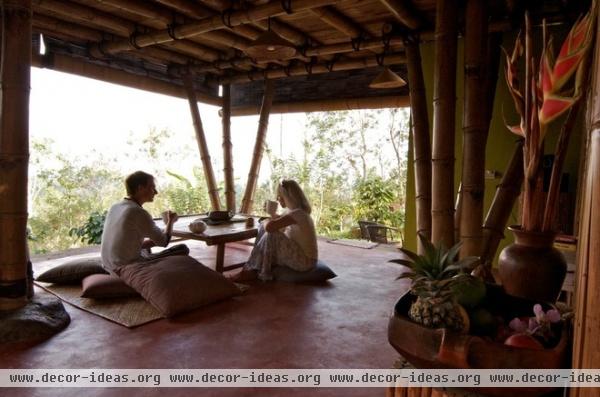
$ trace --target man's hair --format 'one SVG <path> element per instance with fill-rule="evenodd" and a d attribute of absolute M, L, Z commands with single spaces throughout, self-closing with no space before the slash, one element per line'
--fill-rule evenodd
<path fill-rule="evenodd" d="M 136 171 L 128 176 L 125 180 L 126 191 L 129 196 L 133 196 L 137 191 L 139 187 L 147 186 L 154 178 L 152 175 L 142 171 Z"/>

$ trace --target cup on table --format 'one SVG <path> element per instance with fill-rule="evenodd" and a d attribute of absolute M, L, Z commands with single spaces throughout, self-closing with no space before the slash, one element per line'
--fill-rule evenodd
<path fill-rule="evenodd" d="M 277 201 L 267 200 L 265 202 L 265 210 L 268 214 L 272 216 L 276 214 L 278 207 L 278 203 Z"/>

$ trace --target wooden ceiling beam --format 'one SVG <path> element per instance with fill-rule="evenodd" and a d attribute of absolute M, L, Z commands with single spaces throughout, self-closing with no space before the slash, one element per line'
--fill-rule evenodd
<path fill-rule="evenodd" d="M 320 74 L 339 71 L 375 67 L 379 65 L 375 56 L 362 58 L 346 59 L 332 63 L 316 63 L 310 67 L 304 64 L 283 68 L 277 68 L 225 77 L 219 79 L 219 84 L 231 84 L 242 83 L 259 80 L 283 78 L 294 76 L 303 76 L 311 74 Z M 403 53 L 388 54 L 383 60 L 383 65 L 393 65 L 402 64 L 407 62 Z"/>
<path fill-rule="evenodd" d="M 146 47 L 191 37 L 204 33 L 216 30 L 255 22 L 275 16 L 279 15 L 286 14 L 286 9 L 282 2 L 274 1 L 269 3 L 256 7 L 251 10 L 244 10 L 228 12 L 196 22 L 177 26 L 172 29 L 163 30 L 145 34 L 137 35 L 133 43 L 129 40 L 119 40 L 104 42 L 100 46 L 104 52 L 111 53 L 115 53 L 121 51 L 131 50 L 140 47 Z M 339 0 L 291 0 L 291 9 L 292 13 L 339 2 Z"/>
<path fill-rule="evenodd" d="M 58 35 L 65 35 L 68 37 L 90 42 L 100 42 L 104 37 L 103 33 L 98 30 L 77 24 L 68 22 L 39 13 L 34 13 L 32 21 L 34 29 L 51 37 Z M 150 57 L 155 60 L 159 60 L 164 64 L 174 63 L 183 65 L 191 63 L 191 58 L 182 55 L 178 53 L 158 48 L 147 48 L 140 51 L 140 57 Z M 64 37 L 57 37 L 62 39 Z"/>
<path fill-rule="evenodd" d="M 410 29 L 413 30 L 419 29 L 423 23 L 422 19 L 415 13 L 408 0 L 379 0 L 394 16 L 397 20 Z"/>
<path fill-rule="evenodd" d="M 216 11 L 211 8 L 197 2 L 186 0 L 155 0 L 155 1 L 178 11 L 195 19 L 199 20 L 214 16 L 219 15 L 221 11 L 229 7 L 229 5 L 221 5 L 218 7 L 214 7 Z M 239 25 L 234 27 L 225 29 L 223 30 L 234 32 L 234 33 L 252 40 L 256 39 L 260 35 L 261 31 L 249 25 Z"/>
<path fill-rule="evenodd" d="M 272 104 L 271 114 L 276 113 L 318 112 L 325 111 L 337 111 L 363 109 L 376 109 L 405 107 L 409 107 L 409 100 L 408 96 L 402 96 L 394 95 L 392 96 L 358 98 L 348 98 L 307 101 L 276 103 Z M 231 110 L 231 116 L 240 116 L 255 115 L 259 113 L 260 109 L 260 104 L 255 105 L 234 107 Z"/>
<path fill-rule="evenodd" d="M 115 34 L 129 38 L 118 40 L 131 41 L 135 42 L 131 37 L 137 37 L 136 32 L 136 24 L 130 21 L 96 9 L 69 2 L 58 0 L 32 0 L 32 4 L 35 12 L 46 10 L 57 14 L 63 16 L 68 20 L 76 20 L 79 22 L 106 29 Z M 178 41 L 174 43 L 164 43 L 168 46 L 179 52 L 198 58 L 198 59 L 211 62 L 222 57 L 219 51 L 187 41 Z M 101 49 L 95 52 L 96 56 L 100 56 L 104 53 Z"/>
<path fill-rule="evenodd" d="M 86 2 L 94 2 L 112 7 L 116 10 L 122 10 L 147 19 L 143 24 L 154 29 L 164 29 L 169 27 L 173 23 L 176 16 L 168 9 L 157 6 L 147 1 L 133 0 L 86 0 Z M 224 30 L 220 31 L 208 32 L 189 40 L 200 44 L 207 39 L 218 44 L 238 49 L 243 51 L 251 42 L 247 39 Z"/>
<path fill-rule="evenodd" d="M 42 55 L 34 53 L 32 56 L 32 66 L 43 68 L 47 68 L 58 71 L 82 76 L 124 86 L 176 97 L 187 99 L 187 95 L 183 87 L 175 84 L 145 76 L 135 75 L 128 72 L 94 64 L 61 54 Z M 222 102 L 221 98 L 196 91 L 196 95 L 199 101 L 216 106 L 221 106 Z"/>
<path fill-rule="evenodd" d="M 359 37 L 363 34 L 363 29 L 348 17 L 341 13 L 331 6 L 312 8 L 310 11 L 321 20 L 351 38 L 355 38 Z"/>

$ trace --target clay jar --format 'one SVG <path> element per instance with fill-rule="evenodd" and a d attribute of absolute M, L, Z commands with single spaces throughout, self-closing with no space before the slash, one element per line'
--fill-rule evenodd
<path fill-rule="evenodd" d="M 515 237 L 515 242 L 502 250 L 499 259 L 499 273 L 504 289 L 508 294 L 541 302 L 555 302 L 561 290 L 565 278 L 567 267 L 566 261 L 562 253 L 553 247 L 555 232 L 533 232 L 523 231 L 518 225 L 507 228 L 512 231 Z"/>

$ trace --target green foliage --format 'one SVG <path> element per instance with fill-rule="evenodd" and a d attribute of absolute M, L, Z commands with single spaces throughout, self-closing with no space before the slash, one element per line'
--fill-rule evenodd
<path fill-rule="evenodd" d="M 107 211 L 102 212 L 94 211 L 83 225 L 79 227 L 73 228 L 69 231 L 69 236 L 74 236 L 78 237 L 81 241 L 87 244 L 93 245 L 97 245 L 101 243 L 101 239 L 105 220 L 106 219 Z"/>
<path fill-rule="evenodd" d="M 161 212 L 167 208 L 182 215 L 189 214 L 196 214 L 206 212 L 210 206 L 206 184 L 202 172 L 198 167 L 193 168 L 194 179 L 192 182 L 184 176 L 172 171 L 166 171 L 167 177 L 167 184 L 161 187 L 159 194 L 155 199 L 155 202 L 147 206 L 147 209 L 156 216 Z"/>
<path fill-rule="evenodd" d="M 393 209 L 392 205 L 396 197 L 395 195 L 394 184 L 384 180 L 380 177 L 376 176 L 360 181 L 356 184 L 354 192 L 355 214 L 358 219 L 370 220 L 378 222 L 389 223 L 393 222 Z"/>

